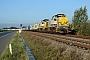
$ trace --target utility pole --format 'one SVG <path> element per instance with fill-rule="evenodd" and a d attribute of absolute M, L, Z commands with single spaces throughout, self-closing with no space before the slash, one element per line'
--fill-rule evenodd
<path fill-rule="evenodd" d="M 20 28 L 22 29 L 22 24 L 20 24 Z"/>
<path fill-rule="evenodd" d="M 21 35 L 22 28 L 22 24 L 20 24 L 19 34 L 20 33 Z"/>

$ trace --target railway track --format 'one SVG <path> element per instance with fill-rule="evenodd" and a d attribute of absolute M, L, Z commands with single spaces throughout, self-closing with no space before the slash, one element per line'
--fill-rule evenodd
<path fill-rule="evenodd" d="M 60 42 L 73 46 L 82 47 L 80 48 L 89 49 L 90 51 L 90 39 L 89 38 L 87 39 L 79 37 L 78 38 L 74 36 L 69 36 L 71 35 L 67 36 L 69 35 L 61 35 L 49 34 L 45 33 L 33 32 L 27 32 L 33 35 L 38 36 L 45 38 L 46 38 Z"/>
<path fill-rule="evenodd" d="M 66 34 L 66 36 L 74 37 L 78 38 L 89 39 L 90 39 L 90 36 L 86 36 L 76 35 Z"/>

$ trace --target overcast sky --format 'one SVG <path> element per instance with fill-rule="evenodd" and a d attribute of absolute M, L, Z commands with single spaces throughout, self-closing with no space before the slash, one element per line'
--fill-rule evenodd
<path fill-rule="evenodd" d="M 75 10 L 81 8 L 79 7 L 83 7 L 86 6 L 88 11 L 87 14 L 88 12 L 89 19 L 90 21 L 90 0 L 0 0 L 0 28 L 14 26 L 19 27 L 21 23 L 22 24 L 26 26 L 27 26 L 34 23 L 38 23 L 39 22 L 45 18 L 51 19 L 53 15 L 57 14 L 58 13 L 63 13 L 68 16 L 70 23 L 72 19 L 72 17 L 74 14 L 74 12 Z"/>

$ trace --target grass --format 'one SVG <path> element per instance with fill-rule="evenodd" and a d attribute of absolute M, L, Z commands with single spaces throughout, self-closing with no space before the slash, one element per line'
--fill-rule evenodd
<path fill-rule="evenodd" d="M 48 40 L 45 44 L 45 41 L 44 40 L 37 37 L 33 36 L 30 34 L 23 32 L 22 34 L 27 43 L 31 50 L 37 60 L 64 60 L 62 59 L 67 60 L 69 60 L 67 58 L 63 58 L 60 54 L 60 52 L 57 48 L 56 50 L 50 47 L 51 42 L 50 44 L 50 42 L 48 43 L 47 44 Z"/>
<path fill-rule="evenodd" d="M 27 43 L 33 54 L 37 60 L 82 60 L 83 57 L 83 59 L 84 60 L 90 60 L 90 53 L 84 52 L 83 50 L 75 48 L 74 46 L 69 46 L 61 43 L 61 44 L 52 40 L 45 38 L 40 37 L 33 35 L 29 32 L 22 32 L 22 34 L 24 38 Z M 83 53 L 83 56 L 82 55 Z"/>
<path fill-rule="evenodd" d="M 16 33 L 14 37 L 11 41 L 10 43 L 12 44 L 12 55 L 10 54 L 9 49 L 9 43 L 6 47 L 6 48 L 0 57 L 0 60 L 29 60 L 28 55 L 27 54 L 23 43 L 19 33 Z"/>

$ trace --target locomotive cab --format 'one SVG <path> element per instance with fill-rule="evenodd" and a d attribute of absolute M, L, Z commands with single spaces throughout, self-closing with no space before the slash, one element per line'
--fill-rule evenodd
<path fill-rule="evenodd" d="M 69 33 L 71 29 L 70 30 L 69 23 L 68 19 L 65 14 L 57 14 L 57 16 L 56 14 L 52 20 L 55 22 L 56 20 L 56 24 L 53 25 L 56 27 L 56 32 L 59 33 Z"/>

